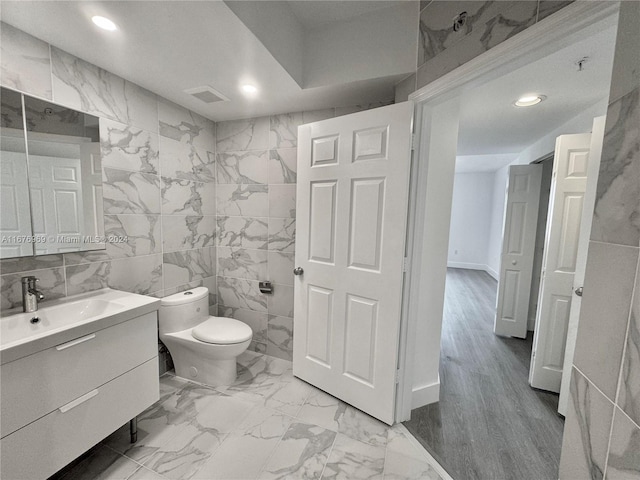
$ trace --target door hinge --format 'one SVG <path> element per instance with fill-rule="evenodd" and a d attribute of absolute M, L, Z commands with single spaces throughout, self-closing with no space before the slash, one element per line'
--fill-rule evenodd
<path fill-rule="evenodd" d="M 401 375 L 401 370 L 397 369 L 399 370 L 396 370 L 395 379 L 395 383 L 398 384 L 399 384 L 400 379 Z"/>
<path fill-rule="evenodd" d="M 406 256 L 403 260 L 403 272 L 407 272 L 409 271 L 410 265 L 409 258 L 407 257 Z"/>
<path fill-rule="evenodd" d="M 411 138 L 411 149 L 412 151 L 416 150 L 417 146 L 417 138 L 415 133 L 412 133 Z"/>

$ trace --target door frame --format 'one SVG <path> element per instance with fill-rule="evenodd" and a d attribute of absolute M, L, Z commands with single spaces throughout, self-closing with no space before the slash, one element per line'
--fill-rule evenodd
<path fill-rule="evenodd" d="M 444 292 L 455 157 L 457 146 L 458 107 L 462 93 L 546 56 L 569 44 L 592 35 L 605 28 L 616 25 L 618 21 L 619 2 L 574 2 L 520 33 L 487 51 L 411 94 L 409 100 L 415 102 L 413 155 L 409 199 L 409 214 L 406 243 L 408 264 L 412 266 L 407 272 L 404 289 L 398 365 L 399 378 L 396 402 L 396 422 L 408 420 L 412 409 L 438 401 L 440 380 L 438 375 L 444 302 Z M 427 377 L 416 383 L 415 375 L 419 361 L 421 373 L 427 369 Z"/>

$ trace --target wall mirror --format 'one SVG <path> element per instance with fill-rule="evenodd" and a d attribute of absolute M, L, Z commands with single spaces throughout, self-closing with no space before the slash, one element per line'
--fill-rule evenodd
<path fill-rule="evenodd" d="M 4 258 L 105 249 L 104 233 L 101 162 L 99 136 L 99 118 L 2 88 L 1 93 L 1 154 L 0 258 Z"/>

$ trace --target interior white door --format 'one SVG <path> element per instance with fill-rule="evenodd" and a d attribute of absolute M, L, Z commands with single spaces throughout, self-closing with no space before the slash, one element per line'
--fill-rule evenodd
<path fill-rule="evenodd" d="M 36 244 L 36 255 L 76 251 L 81 244 L 84 231 L 84 226 L 82 218 L 83 210 L 82 176 L 79 155 L 74 158 L 51 157 L 38 155 L 29 155 L 30 184 L 34 235 L 46 235 L 47 243 Z"/>
<path fill-rule="evenodd" d="M 394 105 L 300 126 L 298 133 L 297 218 L 296 265 L 304 271 L 295 280 L 293 373 L 302 379 L 389 424 L 393 424 L 396 392 L 396 374 L 400 327 L 411 149 L 412 102 Z"/>
<path fill-rule="evenodd" d="M 538 164 L 530 165 L 514 165 L 509 167 L 505 219 L 504 223 L 501 261 L 494 327 L 494 333 L 498 335 L 526 338 L 527 332 L 528 311 L 534 259 L 538 211 L 543 166 Z"/>
<path fill-rule="evenodd" d="M 563 365 L 558 408 L 559 413 L 566 415 L 569 400 L 571 368 L 574 356 L 581 305 L 581 289 L 584 281 L 589 241 L 596 196 L 598 175 L 602 151 L 606 119 L 606 115 L 594 119 L 592 131 L 587 179 L 577 251 L 572 300 L 570 308 L 569 321 L 567 332 L 567 339 Z"/>
<path fill-rule="evenodd" d="M 573 293 L 574 278 L 577 265 L 577 256 L 580 234 L 580 228 L 590 160 L 590 149 L 591 133 L 586 134 L 564 135 L 557 138 L 555 148 L 553 174 L 543 261 L 543 268 L 535 330 L 529 381 L 532 387 L 559 393 L 564 361 L 568 325 Z"/>
<path fill-rule="evenodd" d="M 0 233 L 2 237 L 2 245 L 1 254 L 3 258 L 8 258 L 33 255 L 33 242 L 28 240 L 31 235 L 31 219 L 28 192 L 28 182 L 26 157 L 24 153 L 3 150 L 0 160 Z"/>

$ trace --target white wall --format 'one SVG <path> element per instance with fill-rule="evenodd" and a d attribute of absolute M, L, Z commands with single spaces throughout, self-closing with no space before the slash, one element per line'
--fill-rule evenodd
<path fill-rule="evenodd" d="M 487 268 L 489 237 L 492 218 L 492 205 L 494 173 L 455 173 L 449 242 L 448 265 L 449 267 L 485 270 Z"/>
<path fill-rule="evenodd" d="M 348 83 L 372 78 L 396 75 L 401 71 L 405 75 L 415 72 L 415 63 L 417 55 L 417 30 L 419 18 L 419 2 L 399 2 L 403 5 L 374 11 L 368 14 L 308 31 L 305 38 L 304 53 L 304 88 Z M 350 44 L 350 48 L 343 47 Z"/>

